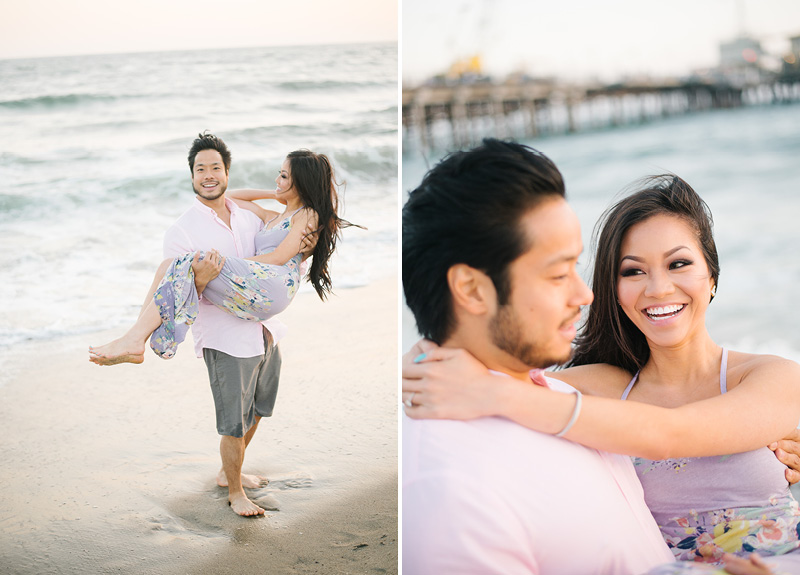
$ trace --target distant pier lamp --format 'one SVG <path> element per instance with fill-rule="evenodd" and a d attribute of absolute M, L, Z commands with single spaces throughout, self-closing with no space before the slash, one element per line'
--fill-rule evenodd
<path fill-rule="evenodd" d="M 758 55 L 754 49 L 747 48 L 743 50 L 741 54 L 743 59 L 747 62 L 753 64 L 751 63 L 756 63 L 758 59 Z"/>

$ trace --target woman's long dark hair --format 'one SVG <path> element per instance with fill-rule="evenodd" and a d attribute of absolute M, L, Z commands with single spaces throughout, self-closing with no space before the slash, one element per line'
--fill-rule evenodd
<path fill-rule="evenodd" d="M 603 214 L 594 231 L 595 257 L 592 284 L 594 298 L 584 326 L 576 341 L 576 348 L 568 366 L 605 363 L 617 366 L 634 373 L 643 367 L 649 358 L 650 350 L 645 337 L 618 305 L 617 283 L 619 274 L 621 244 L 626 233 L 631 227 L 655 215 L 664 214 L 679 217 L 688 223 L 697 235 L 698 243 L 716 286 L 720 270 L 717 251 L 713 236 L 713 219 L 708 206 L 684 180 L 671 174 L 648 177 L 639 184 L 638 191 L 620 200 Z"/>
<path fill-rule="evenodd" d="M 338 216 L 338 201 L 337 184 L 332 165 L 326 156 L 303 149 L 294 151 L 287 155 L 290 165 L 292 184 L 304 206 L 315 211 L 318 216 L 317 243 L 311 255 L 313 258 L 307 276 L 320 298 L 324 301 L 333 288 L 328 268 L 329 260 L 335 249 L 337 240 L 340 236 L 341 229 L 352 226 L 364 228 L 351 223 Z"/>

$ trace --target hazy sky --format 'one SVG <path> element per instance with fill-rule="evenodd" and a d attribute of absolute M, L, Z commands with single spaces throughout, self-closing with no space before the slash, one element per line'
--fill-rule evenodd
<path fill-rule="evenodd" d="M 736 37 L 740 29 L 761 40 L 764 47 L 780 51 L 788 46 L 787 37 L 800 35 L 800 0 L 549 0 L 402 0 L 402 42 L 403 81 L 413 83 L 447 70 L 453 61 L 476 54 L 482 55 L 484 71 L 500 76 L 520 69 L 535 75 L 552 75 L 568 78 L 596 77 L 608 80 L 627 74 L 671 75 L 716 65 L 719 58 L 719 43 Z"/>
<path fill-rule="evenodd" d="M 0 58 L 12 58 L 62 55 L 234 47 L 388 41 L 398 41 L 398 0 L 282 0 L 137 0 L 133 1 L 91 0 L 0 0 Z"/>

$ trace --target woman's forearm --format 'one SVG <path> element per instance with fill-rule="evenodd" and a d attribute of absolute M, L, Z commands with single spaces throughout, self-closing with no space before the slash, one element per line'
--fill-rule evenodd
<path fill-rule="evenodd" d="M 737 397 L 718 397 L 673 408 L 665 408 L 637 402 L 595 397 L 584 397 L 576 423 L 565 436 L 569 440 L 600 450 L 643 457 L 655 460 L 673 457 L 689 457 L 719 455 L 754 450 L 782 437 L 791 430 L 794 424 L 786 416 L 776 417 L 774 407 L 767 402 L 754 401 L 744 393 Z M 492 402 L 492 411 L 507 417 L 524 426 L 544 433 L 555 434 L 562 430 L 573 414 L 576 404 L 576 395 L 550 391 L 533 385 L 517 384 L 498 387 Z"/>
<path fill-rule="evenodd" d="M 237 189 L 233 190 L 229 190 L 225 193 L 229 198 L 249 201 L 253 201 L 263 199 L 276 199 L 276 190 L 250 189 Z"/>
<path fill-rule="evenodd" d="M 275 252 L 271 252 L 271 253 L 249 257 L 244 259 L 257 262 L 266 264 L 279 265 L 285 265 L 293 256 L 288 257 L 282 256 Z"/>

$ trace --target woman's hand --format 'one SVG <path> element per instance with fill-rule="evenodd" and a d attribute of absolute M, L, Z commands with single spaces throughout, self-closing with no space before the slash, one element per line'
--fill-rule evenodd
<path fill-rule="evenodd" d="M 723 561 L 726 573 L 733 575 L 772 575 L 774 573 L 766 563 L 757 554 L 753 553 L 746 558 L 741 558 L 733 555 L 727 554 L 723 556 Z"/>
<path fill-rule="evenodd" d="M 199 296 L 202 293 L 209 282 L 219 275 L 223 267 L 226 258 L 222 256 L 215 250 L 209 250 L 201 260 L 199 251 L 195 253 L 192 263 L 192 267 L 195 277 L 195 285 Z"/>
<path fill-rule="evenodd" d="M 402 358 L 402 396 L 406 414 L 414 419 L 472 419 L 496 414 L 492 408 L 492 402 L 498 388 L 512 378 L 491 375 L 487 368 L 466 351 L 460 349 L 442 348 L 427 340 L 420 340 Z"/>

